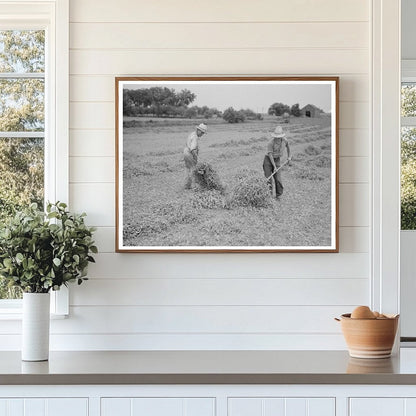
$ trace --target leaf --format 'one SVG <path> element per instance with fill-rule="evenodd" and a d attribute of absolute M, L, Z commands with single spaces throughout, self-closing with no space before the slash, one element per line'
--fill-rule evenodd
<path fill-rule="evenodd" d="M 98 252 L 98 248 L 95 246 L 91 246 L 90 249 L 92 253 L 97 254 Z"/>
<path fill-rule="evenodd" d="M 55 258 L 54 257 L 53 262 L 55 265 L 55 266 L 59 267 L 61 264 L 61 260 L 59 258 Z"/>

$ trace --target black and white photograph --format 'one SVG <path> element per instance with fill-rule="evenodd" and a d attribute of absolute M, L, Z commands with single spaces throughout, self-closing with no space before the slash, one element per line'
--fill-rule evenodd
<path fill-rule="evenodd" d="M 285 251 L 338 252 L 338 148 L 338 77 L 307 77 L 285 78 L 280 77 L 176 78 L 116 77 L 116 243 L 118 252 L 274 252 Z"/>

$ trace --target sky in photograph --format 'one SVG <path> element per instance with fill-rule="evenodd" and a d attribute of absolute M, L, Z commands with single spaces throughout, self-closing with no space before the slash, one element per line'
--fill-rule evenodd
<path fill-rule="evenodd" d="M 172 84 L 165 82 L 160 84 L 150 83 L 125 83 L 123 88 L 132 89 L 148 88 L 156 86 L 164 86 L 179 91 L 187 89 L 194 93 L 197 97 L 191 105 L 214 107 L 222 111 L 229 107 L 232 107 L 237 110 L 248 108 L 256 112 L 262 113 L 266 113 L 271 104 L 278 102 L 291 106 L 298 103 L 301 108 L 308 104 L 312 104 L 320 108 L 326 112 L 330 112 L 331 108 L 331 87 L 328 83 L 322 84 L 291 83 L 289 84 L 277 83 L 270 84 L 266 83 L 246 84 L 242 85 L 234 81 L 228 84 L 222 83 L 213 83 L 207 84 L 197 83 L 176 83 Z"/>

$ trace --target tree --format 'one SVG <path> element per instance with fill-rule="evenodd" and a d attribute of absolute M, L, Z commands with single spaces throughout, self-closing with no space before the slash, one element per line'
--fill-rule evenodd
<path fill-rule="evenodd" d="M 416 85 L 411 84 L 407 85 L 403 85 L 401 89 L 401 113 L 402 117 L 407 117 L 416 116 Z"/>
<path fill-rule="evenodd" d="M 290 110 L 290 114 L 296 117 L 300 117 L 301 115 L 301 113 L 298 102 L 297 104 L 292 105 L 291 109 Z"/>
<path fill-rule="evenodd" d="M 280 116 L 284 114 L 285 112 L 290 113 L 290 108 L 288 105 L 281 103 L 274 103 L 269 107 L 268 112 L 269 115 L 273 115 Z"/>
<path fill-rule="evenodd" d="M 189 90 L 185 89 L 179 93 L 177 94 L 178 104 L 180 106 L 185 106 L 185 107 L 192 103 L 196 98 L 196 95 Z"/>
<path fill-rule="evenodd" d="M 223 115 L 223 119 L 228 122 L 231 123 L 235 123 L 244 122 L 245 118 L 244 113 L 241 111 L 236 111 L 233 107 L 229 107 L 224 111 Z"/>
<path fill-rule="evenodd" d="M 412 230 L 416 229 L 416 160 L 411 160 L 402 165 L 401 174 L 401 228 L 404 230 Z"/>

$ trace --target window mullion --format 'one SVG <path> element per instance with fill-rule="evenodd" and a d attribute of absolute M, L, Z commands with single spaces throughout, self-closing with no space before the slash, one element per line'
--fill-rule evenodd
<path fill-rule="evenodd" d="M 402 117 L 401 120 L 401 126 L 404 127 L 412 127 L 416 126 L 416 117 Z"/>
<path fill-rule="evenodd" d="M 0 132 L 0 138 L 44 138 L 46 134 L 42 131 L 26 131 L 24 132 Z"/>
<path fill-rule="evenodd" d="M 0 71 L 0 79 L 45 79 L 45 73 L 1 73 Z"/>

